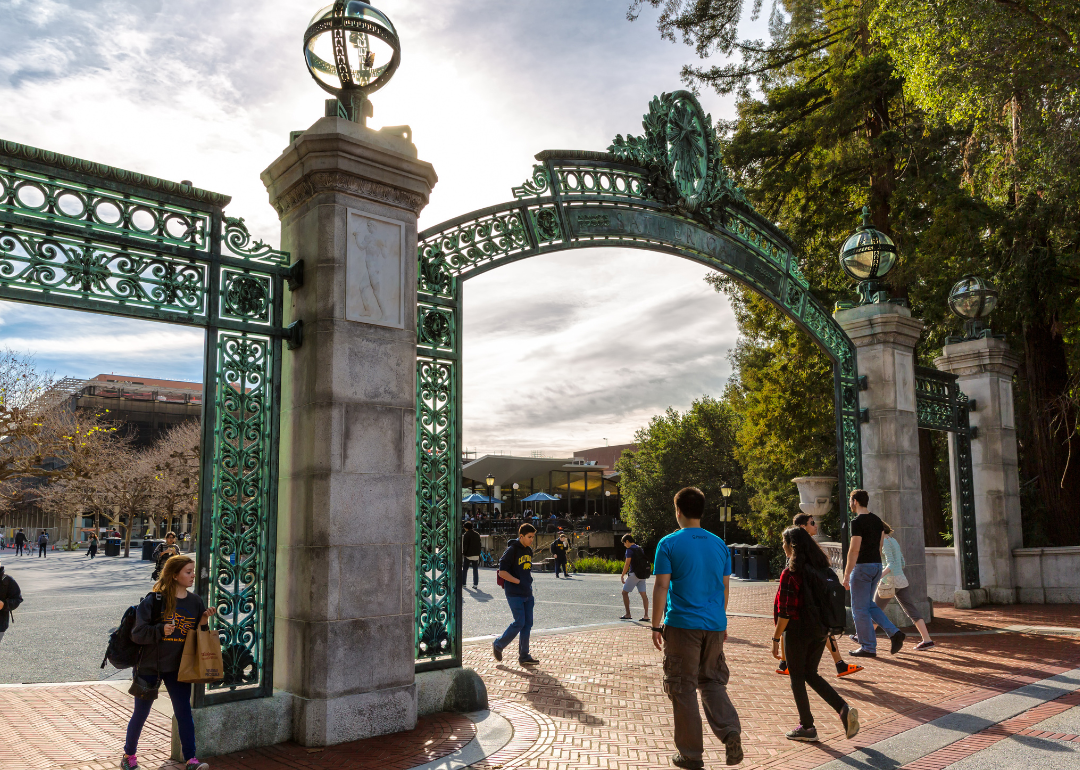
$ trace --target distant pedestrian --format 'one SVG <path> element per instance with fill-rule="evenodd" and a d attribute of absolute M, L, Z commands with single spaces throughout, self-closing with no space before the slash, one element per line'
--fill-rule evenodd
<path fill-rule="evenodd" d="M 16 549 L 16 556 L 23 555 L 23 554 L 27 538 L 22 528 L 20 527 L 14 537 L 14 541 Z"/>
<path fill-rule="evenodd" d="M 502 581 L 507 601 L 513 615 L 513 621 L 500 638 L 493 643 L 493 653 L 496 661 L 502 661 L 503 650 L 518 636 L 519 664 L 525 666 L 534 666 L 540 663 L 529 654 L 529 642 L 533 618 L 534 599 L 532 592 L 532 574 L 531 569 L 536 530 L 532 524 L 524 523 L 518 528 L 519 538 L 509 540 L 505 551 L 500 560 L 498 576 Z"/>
<path fill-rule="evenodd" d="M 96 557 L 98 548 L 98 540 L 97 533 L 91 533 L 88 544 L 87 555 L 90 559 L 94 559 Z"/>
<path fill-rule="evenodd" d="M 810 570 L 830 570 L 828 559 L 807 531 L 797 526 L 791 526 L 783 532 L 783 547 L 788 562 L 781 574 L 774 605 L 774 631 L 772 637 L 772 655 L 781 659 L 781 643 L 786 651 L 791 686 L 800 720 L 799 726 L 785 734 L 789 740 L 813 742 L 818 739 L 806 689 L 807 683 L 839 715 L 848 739 L 853 738 L 859 730 L 858 715 L 817 671 L 828 637 L 827 629 L 821 622 L 811 584 L 814 580 Z"/>
<path fill-rule="evenodd" d="M 155 565 L 155 569 L 152 574 L 152 579 L 156 581 L 160 576 L 164 566 L 168 559 L 179 554 L 179 548 L 176 542 L 176 536 L 174 532 L 170 531 L 166 534 L 164 542 L 158 544 L 152 553 L 151 557 Z"/>
<path fill-rule="evenodd" d="M 567 579 L 570 577 L 567 570 L 568 562 L 568 539 L 565 533 L 560 533 L 550 546 L 550 550 L 555 559 L 555 577 L 559 579 L 560 569 Z"/>
<path fill-rule="evenodd" d="M 875 590 L 882 574 L 881 551 L 884 534 L 884 528 L 882 520 L 868 510 L 869 496 L 865 490 L 855 489 L 850 495 L 850 510 L 857 515 L 851 526 L 851 536 L 843 583 L 844 587 L 850 591 L 852 613 L 855 623 L 860 647 L 849 654 L 853 657 L 876 657 L 876 636 L 874 630 L 875 621 L 887 633 L 891 641 L 891 654 L 896 654 L 902 647 L 906 635 L 896 627 L 874 601 Z"/>
<path fill-rule="evenodd" d="M 837 677 L 845 677 L 863 670 L 862 666 L 846 663 L 840 654 L 836 640 L 828 634 L 826 646 L 829 650 L 834 662 Z M 793 525 L 802 528 L 813 537 L 817 535 L 818 529 L 814 518 L 811 514 L 800 513 L 793 518 Z M 786 650 L 781 646 L 781 658 L 775 672 L 783 675 L 788 675 Z"/>
<path fill-rule="evenodd" d="M 461 584 L 465 588 L 469 568 L 471 565 L 473 572 L 473 588 L 478 588 L 478 568 L 482 551 L 482 543 L 480 535 L 476 532 L 472 521 L 465 521 L 464 526 L 464 532 L 462 538 L 462 561 Z"/>
<path fill-rule="evenodd" d="M 4 534 L 0 531 L 0 550 L 6 550 L 6 539 Z"/>
<path fill-rule="evenodd" d="M 648 561 L 644 550 L 635 543 L 632 535 L 626 534 L 621 538 L 625 551 L 625 558 L 621 578 L 623 584 L 622 591 L 622 596 L 625 612 L 621 619 L 626 620 L 632 619 L 629 595 L 634 590 L 638 590 L 643 604 L 643 615 L 639 620 L 648 622 L 650 618 L 649 613 L 649 603 L 647 591 L 647 577 L 652 573 L 648 569 Z"/>
<path fill-rule="evenodd" d="M 0 562 L 0 641 L 1 643 L 8 628 L 12 611 L 19 607 L 23 600 L 19 586 L 14 579 L 6 575 L 4 566 Z"/>
<path fill-rule="evenodd" d="M 657 546 L 655 557 L 652 632 L 654 646 L 664 654 L 664 689 L 672 702 L 674 714 L 674 742 L 679 752 L 672 758 L 675 766 L 692 770 L 703 768 L 703 734 L 698 702 L 699 690 L 710 729 L 725 744 L 727 765 L 738 765 L 743 759 L 740 719 L 726 689 L 730 673 L 723 652 L 727 624 L 726 607 L 728 601 L 731 569 L 730 553 L 723 540 L 700 527 L 706 499 L 700 489 L 688 487 L 679 491 L 674 497 L 675 517 L 680 529 L 662 539 Z"/>
<path fill-rule="evenodd" d="M 39 548 L 38 558 L 47 557 L 47 548 L 49 540 L 49 535 L 45 530 L 41 530 L 37 541 Z"/>
<path fill-rule="evenodd" d="M 197 625 L 207 625 L 216 608 L 207 609 L 201 598 L 190 590 L 195 578 L 194 560 L 186 556 L 174 556 L 165 563 L 162 573 L 153 590 L 138 606 L 132 640 L 144 646 L 136 670 L 137 681 L 133 685 L 151 698 L 136 697 L 132 716 L 128 725 L 121 770 L 133 770 L 138 767 L 136 754 L 139 738 L 160 684 L 164 683 L 171 702 L 185 762 L 185 770 L 208 770 L 209 766 L 195 758 L 196 750 L 193 719 L 190 702 L 192 684 L 178 681 L 177 677 L 187 636 Z M 154 617 L 155 594 L 161 594 L 161 617 Z"/>
<path fill-rule="evenodd" d="M 888 524 L 883 522 L 884 537 L 882 550 L 885 558 L 884 568 L 875 599 L 876 605 L 883 611 L 894 597 L 921 635 L 921 641 L 915 645 L 915 650 L 926 650 L 936 645 L 930 636 L 925 621 L 914 602 L 914 598 L 911 594 L 908 580 L 903 571 L 905 563 L 901 548 L 897 540 L 892 536 L 893 530 Z"/>

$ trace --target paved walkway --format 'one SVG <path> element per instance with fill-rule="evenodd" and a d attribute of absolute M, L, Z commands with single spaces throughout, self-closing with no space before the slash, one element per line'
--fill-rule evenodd
<path fill-rule="evenodd" d="M 962 611 L 939 605 L 931 629 L 938 639 L 937 649 L 874 659 L 861 674 L 833 682 L 842 695 L 861 710 L 862 732 L 852 741 L 845 740 L 838 721 L 815 695 L 811 696 L 822 741 L 818 744 L 793 744 L 782 737 L 797 721 L 787 678 L 774 674 L 769 649 L 771 622 L 766 616 L 774 587 L 741 583 L 733 594 L 730 634 L 726 649 L 732 673 L 729 689 L 742 718 L 747 768 L 823 769 L 882 768 L 974 770 L 993 767 L 1080 768 L 1080 605 L 1011 606 Z M 629 623 L 535 636 L 531 651 L 543 664 L 532 671 L 492 660 L 487 639 L 466 645 L 465 662 L 485 678 L 493 715 L 436 715 L 422 720 L 414 731 L 316 751 L 290 744 L 213 759 L 213 770 L 276 770 L 280 768 L 387 768 L 405 770 L 448 756 L 441 768 L 463 767 L 466 761 L 481 769 L 670 768 L 672 723 L 669 703 L 663 692 L 661 661 L 643 624 Z M 102 770 L 116 767 L 131 698 L 112 685 L 0 686 L 0 767 L 5 770 Z M 139 760 L 149 770 L 170 770 L 179 767 L 168 760 L 169 719 L 155 710 L 148 721 Z M 477 720 L 503 724 L 502 739 L 481 741 Z M 706 759 L 710 766 L 723 766 L 723 746 L 708 736 Z"/>

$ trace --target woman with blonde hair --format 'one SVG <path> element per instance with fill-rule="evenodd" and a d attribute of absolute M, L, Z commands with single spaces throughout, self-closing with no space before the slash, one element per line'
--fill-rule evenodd
<path fill-rule="evenodd" d="M 128 726 L 121 770 L 135 770 L 138 766 L 136 753 L 139 737 L 161 683 L 164 683 L 172 704 L 187 770 L 208 770 L 209 766 L 196 758 L 193 718 L 190 705 L 191 685 L 177 679 L 187 634 L 197 626 L 205 626 L 211 616 L 216 614 L 216 608 L 206 608 L 201 598 L 190 590 L 195 578 L 195 562 L 189 556 L 178 555 L 167 559 L 152 592 L 138 606 L 132 640 L 143 646 L 137 666 L 135 680 L 130 691 L 135 697 L 134 711 Z"/>
<path fill-rule="evenodd" d="M 875 598 L 875 602 L 883 611 L 894 597 L 920 633 L 922 640 L 915 644 L 915 649 L 920 651 L 934 647 L 935 643 L 930 636 L 925 621 L 914 603 L 914 598 L 911 594 L 908 581 L 903 571 L 905 562 L 899 542 L 893 536 L 893 529 L 883 521 L 884 536 L 882 542 L 882 551 L 884 558 L 884 567 Z"/>

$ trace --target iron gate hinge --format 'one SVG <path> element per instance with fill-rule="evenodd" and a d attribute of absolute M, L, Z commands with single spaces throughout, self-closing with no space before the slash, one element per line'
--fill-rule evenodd
<path fill-rule="evenodd" d="M 290 265 L 286 279 L 290 291 L 294 291 L 303 286 L 304 280 L 304 260 L 301 259 Z"/>
<path fill-rule="evenodd" d="M 299 319 L 285 327 L 285 335 L 286 345 L 289 350 L 294 350 L 300 347 L 303 342 L 303 322 Z"/>
<path fill-rule="evenodd" d="M 869 423 L 870 419 L 869 412 L 869 408 L 863 408 L 859 410 L 859 421 L 864 424 Z"/>
<path fill-rule="evenodd" d="M 858 388 L 861 391 L 868 391 L 868 379 L 867 375 L 862 375 L 857 378 Z"/>

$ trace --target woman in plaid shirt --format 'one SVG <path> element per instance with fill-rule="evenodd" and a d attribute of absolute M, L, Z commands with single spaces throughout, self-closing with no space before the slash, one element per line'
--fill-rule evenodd
<path fill-rule="evenodd" d="M 800 724 L 785 735 L 789 740 L 816 741 L 817 737 L 806 688 L 807 683 L 839 714 L 849 740 L 859 731 L 858 715 L 817 671 L 827 640 L 827 631 L 816 619 L 817 615 L 802 611 L 813 598 L 804 584 L 808 569 L 821 570 L 830 569 L 828 559 L 818 545 L 804 529 L 793 525 L 783 532 L 783 546 L 788 562 L 780 577 L 780 581 L 774 604 L 774 632 L 772 638 L 772 654 L 778 660 L 782 658 L 780 646 L 783 641 L 793 694 L 800 717 Z"/>

